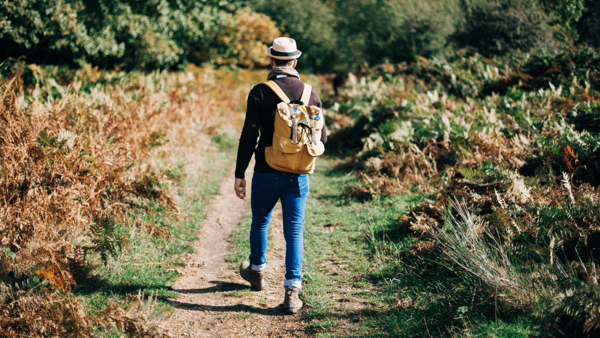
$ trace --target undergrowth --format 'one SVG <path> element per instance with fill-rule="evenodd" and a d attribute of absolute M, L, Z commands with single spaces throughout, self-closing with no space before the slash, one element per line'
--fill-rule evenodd
<path fill-rule="evenodd" d="M 170 311 L 165 299 L 174 295 L 168 287 L 190 248 L 188 242 L 195 239 L 208 197 L 216 193 L 223 166 L 232 162 L 230 132 L 240 115 L 237 110 L 245 100 L 245 88 L 265 74 L 248 71 L 224 71 L 191 67 L 181 72 L 132 73 L 99 71 L 88 66 L 78 70 L 19 64 L 12 68 L 12 74 L 1 80 L 0 125 L 0 219 L 0 336 L 59 336 L 160 336 L 166 333 L 156 323 Z"/>
<path fill-rule="evenodd" d="M 479 56 L 459 57 L 452 61 L 422 58 L 411 64 L 384 64 L 359 80 L 351 75 L 344 91 L 331 104 L 327 129 L 336 130 L 330 144 L 338 153 L 349 154 L 339 167 L 361 180 L 344 187 L 346 194 L 369 205 L 400 196 L 427 196 L 424 201 L 400 212 L 383 227 L 387 237 L 374 237 L 370 254 L 385 260 L 373 273 L 387 290 L 394 290 L 402 307 L 388 313 L 400 319 L 418 308 L 427 310 L 431 317 L 418 326 L 404 325 L 390 328 L 390 317 L 373 318 L 372 323 L 403 335 L 439 336 L 474 335 L 479 329 L 491 335 L 494 325 L 503 322 L 521 323 L 527 336 L 594 336 L 600 326 L 596 306 L 599 214 L 600 140 L 596 107 L 600 98 L 597 63 L 600 56 L 594 49 L 581 49 L 555 54 L 539 55 L 519 54 L 490 60 Z M 404 292 L 408 288 L 429 294 L 429 300 Z"/>

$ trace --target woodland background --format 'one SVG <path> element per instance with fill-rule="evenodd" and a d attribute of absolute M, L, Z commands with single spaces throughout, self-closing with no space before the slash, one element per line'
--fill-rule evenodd
<path fill-rule="evenodd" d="M 205 63 L 235 65 L 246 67 L 265 66 L 265 60 L 261 45 L 270 43 L 279 30 L 294 37 L 306 52 L 301 65 L 303 70 L 322 73 L 341 71 L 355 71 L 361 66 L 414 60 L 418 56 L 426 57 L 439 56 L 452 57 L 469 47 L 486 56 L 536 49 L 551 52 L 571 44 L 600 45 L 598 14 L 600 6 L 592 0 L 546 0 L 536 1 L 514 0 L 434 0 L 425 2 L 409 0 L 289 0 L 275 1 L 161 0 L 139 1 L 99 0 L 72 1 L 58 0 L 19 0 L 3 2 L 0 12 L 0 59 L 25 56 L 28 63 L 74 66 L 87 63 L 106 69 L 175 69 L 191 62 L 199 66 Z"/>

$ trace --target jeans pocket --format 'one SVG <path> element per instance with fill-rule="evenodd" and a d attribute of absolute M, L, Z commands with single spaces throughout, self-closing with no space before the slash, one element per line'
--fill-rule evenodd
<path fill-rule="evenodd" d="M 298 181 L 299 193 L 301 197 L 303 197 L 307 196 L 309 193 L 309 176 L 307 175 L 301 175 L 298 177 Z"/>

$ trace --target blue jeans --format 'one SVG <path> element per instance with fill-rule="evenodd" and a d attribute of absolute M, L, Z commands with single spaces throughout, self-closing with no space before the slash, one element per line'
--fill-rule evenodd
<path fill-rule="evenodd" d="M 302 175 L 282 173 L 260 173 L 254 172 L 251 189 L 251 198 L 252 220 L 250 235 L 250 242 L 251 252 L 249 260 L 253 270 L 262 271 L 266 263 L 267 239 L 267 233 L 273 208 L 280 198 L 283 215 L 283 228 L 286 245 L 286 270 L 284 287 L 301 288 L 302 267 L 304 251 L 303 234 L 303 226 L 306 201 L 309 193 L 309 180 L 308 175 Z"/>

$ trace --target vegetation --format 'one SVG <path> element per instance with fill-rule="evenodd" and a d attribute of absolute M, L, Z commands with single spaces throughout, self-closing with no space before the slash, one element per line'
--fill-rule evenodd
<path fill-rule="evenodd" d="M 212 1 L 178 1 L 156 0 L 143 2 L 114 0 L 85 1 L 81 0 L 68 1 L 56 0 L 20 0 L 5 3 L 0 9 L 0 42 L 3 46 L 0 56 L 0 60 L 10 57 L 26 56 L 28 62 L 47 64 L 62 64 L 71 65 L 91 63 L 107 68 L 142 69 L 163 69 L 187 63 L 241 64 L 250 67 L 269 64 L 263 50 L 279 32 L 272 21 L 263 15 L 243 10 L 234 2 Z"/>
<path fill-rule="evenodd" d="M 459 2 L 452 0 L 440 0 L 424 2 L 410 0 L 394 1 L 330 1 L 312 0 L 309 12 L 302 10 L 306 5 L 305 1 L 290 0 L 282 1 L 275 5 L 271 2 L 255 0 L 253 8 L 272 17 L 282 28 L 298 41 L 300 47 L 306 46 L 307 56 L 299 66 L 309 70 L 323 72 L 356 70 L 365 64 L 377 64 L 387 59 L 395 62 L 411 60 L 420 55 L 429 57 L 444 50 L 449 36 L 454 32 L 457 21 L 462 14 Z"/>
<path fill-rule="evenodd" d="M 461 45 L 474 47 L 482 54 L 487 56 L 500 55 L 522 51 L 528 51 L 533 48 L 544 48 L 553 47 L 553 38 L 546 15 L 535 2 L 518 0 L 506 0 L 508 1 L 490 2 L 486 1 L 475 3 L 468 8 L 462 28 L 456 35 L 455 40 Z"/>
<path fill-rule="evenodd" d="M 171 309 L 164 299 L 175 296 L 169 288 L 196 237 L 209 195 L 214 194 L 224 167 L 231 164 L 235 141 L 223 131 L 238 125 L 249 87 L 265 79 L 266 72 L 248 70 L 269 64 L 264 52 L 275 36 L 288 34 L 296 39 L 304 55 L 299 65 L 306 70 L 330 74 L 319 77 L 328 86 L 337 71 L 335 94 L 323 94 L 331 138 L 327 145 L 330 157 L 312 181 L 306 225 L 305 313 L 311 334 L 323 336 L 418 336 L 594 337 L 600 330 L 598 274 L 600 235 L 600 52 L 599 4 L 592 0 L 432 0 L 329 0 L 235 1 L 19 0 L 5 3 L 0 9 L 0 255 L 0 336 L 162 336 L 164 332 L 157 323 Z M 247 218 L 234 236 L 232 260 L 246 256 L 249 222 Z"/>
<path fill-rule="evenodd" d="M 576 43 L 595 43 L 598 35 L 595 12 L 597 8 L 595 2 L 583 0 L 545 0 L 535 1 L 513 0 L 440 0 L 423 2 L 410 0 L 392 1 L 337 1 L 311 0 L 309 11 L 300 10 L 306 1 L 288 0 L 274 4 L 268 1 L 254 0 L 249 3 L 254 10 L 269 15 L 284 32 L 297 39 L 306 52 L 305 62 L 299 65 L 305 69 L 325 73 L 333 70 L 338 72 L 357 71 L 363 66 L 380 64 L 387 61 L 393 63 L 414 61 L 419 57 L 456 57 L 456 47 L 469 47 L 486 56 L 502 55 L 519 51 L 524 52 L 543 50 L 550 52 L 568 47 Z"/>
<path fill-rule="evenodd" d="M 218 91 L 229 98 L 231 104 L 245 101 L 238 81 L 251 81 L 251 74 L 226 74 L 192 68 L 180 73 L 141 73 L 103 72 L 89 66 L 76 71 L 55 67 L 26 66 L 18 63 L 4 68 L 16 75 L 2 81 L 0 153 L 2 157 L 0 246 L 0 336 L 10 336 L 26 333 L 34 336 L 91 335 L 118 329 L 130 335 L 161 334 L 156 322 L 169 308 L 159 300 L 169 296 L 168 284 L 177 274 L 174 268 L 183 261 L 179 256 L 189 250 L 187 242 L 195 238 L 208 196 L 217 192 L 221 168 L 232 161 L 232 153 L 214 163 L 205 163 L 217 155 L 209 157 L 211 134 L 223 123 L 219 113 L 228 107 L 213 92 Z M 214 140 L 227 143 L 227 135 Z"/>
<path fill-rule="evenodd" d="M 371 319 L 370 324 L 410 336 L 424 334 L 423 326 L 442 332 L 478 332 L 480 323 L 502 322 L 527 328 L 528 334 L 562 336 L 592 336 L 599 326 L 596 315 L 596 239 L 598 223 L 598 189 L 600 170 L 600 144 L 596 106 L 599 96 L 595 65 L 600 55 L 589 48 L 555 55 L 521 55 L 509 58 L 484 59 L 476 55 L 449 62 L 437 59 L 420 59 L 416 64 L 382 65 L 358 82 L 352 82 L 331 109 L 330 128 L 338 128 L 331 141 L 336 150 L 350 154 L 339 166 L 345 170 L 352 170 L 362 183 L 345 186 L 345 194 L 369 203 L 369 210 L 392 203 L 396 218 L 383 211 L 366 224 L 378 224 L 369 249 L 376 264 L 366 269 L 387 290 L 394 290 L 396 298 L 410 297 L 411 302 L 419 302 L 421 291 L 433 300 L 423 306 L 429 315 L 417 320 L 414 326 L 397 322 L 391 324 L 389 315 L 405 321 L 404 309 Z M 347 219 L 340 224 L 352 233 L 355 222 Z M 421 202 L 409 207 L 403 195 Z"/>
<path fill-rule="evenodd" d="M 64 64 L 75 67 L 88 63 L 110 69 L 173 69 L 189 63 L 259 67 L 269 65 L 263 51 L 281 31 L 295 38 L 304 54 L 300 67 L 306 71 L 325 73 L 355 71 L 366 65 L 372 66 L 385 62 L 415 61 L 418 57 L 455 56 L 455 47 L 467 46 L 486 56 L 543 49 L 551 52 L 579 43 L 598 44 L 597 4 L 590 0 L 542 0 L 536 1 L 514 0 L 438 0 L 425 2 L 412 0 L 390 1 L 325 0 L 243 1 L 179 1 L 155 0 L 141 3 L 124 0 L 98 1 L 20 0 L 6 3 L 0 10 L 0 59 L 26 57 L 28 63 L 47 64 Z"/>

